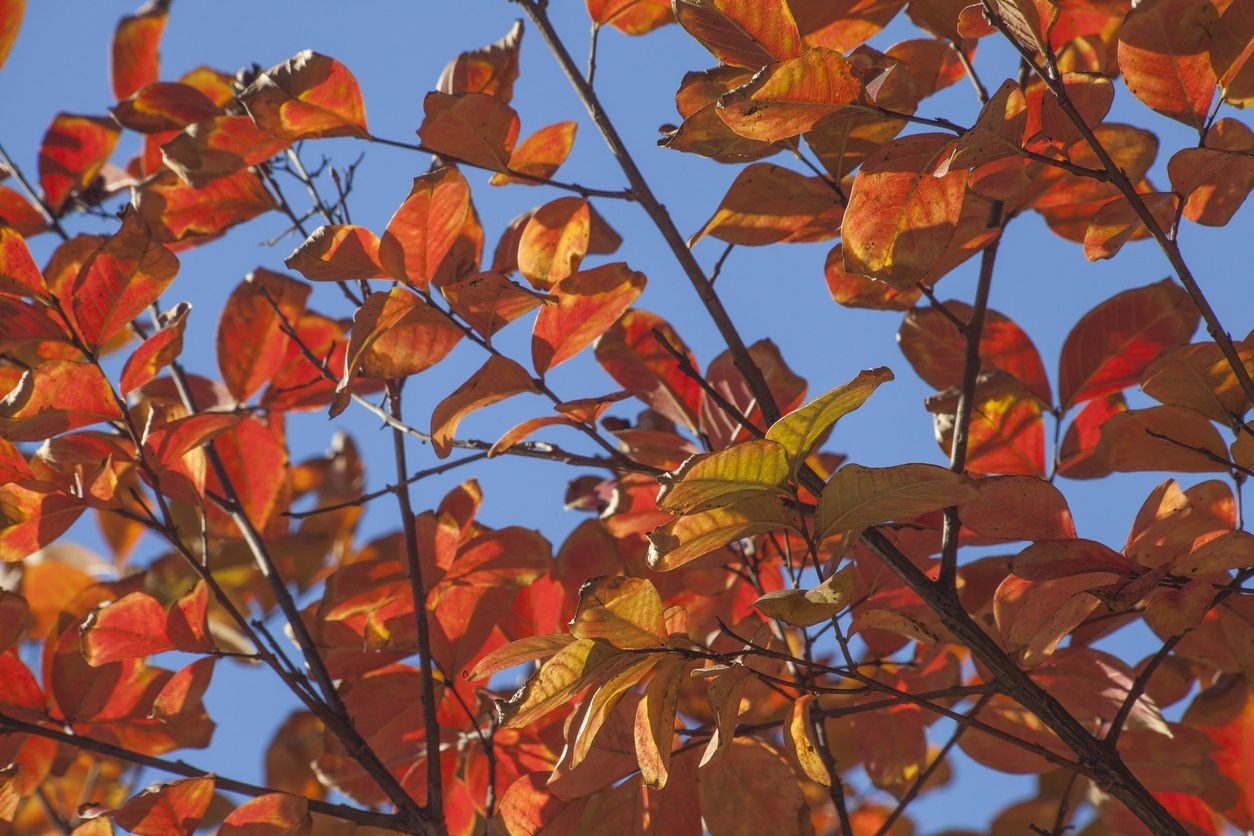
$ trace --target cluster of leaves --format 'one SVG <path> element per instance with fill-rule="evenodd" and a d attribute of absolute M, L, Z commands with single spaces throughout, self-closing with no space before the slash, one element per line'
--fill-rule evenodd
<path fill-rule="evenodd" d="M 522 140 L 513 95 L 524 28 L 453 60 L 425 99 L 416 143 L 374 136 L 355 77 L 334 58 L 306 51 L 264 72 L 201 69 L 162 82 L 157 50 L 171 4 L 155 0 L 119 23 L 110 52 L 115 103 L 105 116 L 58 114 L 43 139 L 35 184 L 1 151 L 0 348 L 0 558 L 9 564 L 0 606 L 0 831 L 185 833 L 216 823 L 224 834 L 403 832 L 911 833 L 909 803 L 946 782 L 953 747 L 995 771 L 1039 775 L 1036 793 L 997 814 L 992 832 L 1193 833 L 1254 828 L 1254 601 L 1254 539 L 1241 528 L 1240 488 L 1254 469 L 1254 337 L 1231 340 L 1176 243 L 1183 222 L 1226 225 L 1254 186 L 1254 132 L 1219 109 L 1254 103 L 1254 5 L 1246 0 L 968 1 L 589 0 L 594 56 L 584 77 L 538 0 L 519 0 L 621 165 L 627 188 L 602 190 L 554 179 L 575 143 L 575 121 L 542 127 Z M 901 353 L 936 394 L 925 402 L 947 463 L 865 467 L 821 449 L 839 422 L 894 376 L 878 367 L 814 398 L 770 340 L 745 345 L 690 246 L 708 236 L 734 247 L 834 240 L 825 282 L 839 305 L 902 312 Z M 719 62 L 682 78 L 662 146 L 742 167 L 707 223 L 685 243 L 622 141 L 593 87 L 596 37 L 605 26 L 635 37 L 676 22 Z M 1054 379 L 1026 331 L 987 305 L 999 242 L 1009 222 L 1031 210 L 1091 259 L 1113 258 L 1129 240 L 1155 239 L 1175 277 L 1119 293 L 1085 314 L 1065 338 Z M 160 310 L 184 252 L 266 213 L 280 213 L 305 239 L 284 263 L 250 273 L 217 313 L 218 381 L 184 369 L 187 304 Z M 215 726 L 202 701 L 220 664 L 264 665 L 301 703 L 266 748 L 264 786 L 207 774 L 164 755 L 209 745 Z M 413 512 L 409 484 L 504 454 L 576 466 L 565 504 L 586 516 L 557 548 L 531 528 L 481 523 L 479 485 L 464 481 L 433 510 Z M 593 202 L 636 202 L 658 229 L 728 347 L 703 368 L 669 322 L 636 306 L 647 278 L 611 256 L 624 244 Z M 351 168 L 308 173 L 301 143 L 338 136 L 435 155 L 381 232 L 350 222 Z M 1146 499 L 1121 550 L 1079 536 L 1057 481 L 1133 471 L 1226 475 L 1185 487 L 1169 478 Z M 358 448 L 341 434 L 325 455 L 292 462 L 286 433 L 290 414 L 356 408 L 383 419 L 395 442 L 393 482 L 371 492 Z M 1198 144 L 1172 154 L 1167 192 L 1148 181 L 1159 143 L 1149 129 L 1106 121 L 1118 83 L 1149 108 L 1197 130 Z M 561 191 L 502 230 L 490 259 L 466 171 L 490 171 L 490 184 Z M 404 381 L 442 362 L 465 339 L 485 360 L 415 428 L 403 415 Z M 486 441 L 458 434 L 466 416 L 525 392 L 552 408 Z M 550 387 L 549 371 L 588 350 L 620 391 L 565 400 Z M 918 113 L 928 97 L 968 76 L 982 106 L 973 126 Z M 1019 72 L 990 93 L 971 63 L 981 39 L 1004 38 L 1020 56 Z M 1136 664 L 1099 649 L 1100 640 L 1140 622 L 1163 644 Z M 940 300 L 936 283 L 977 257 L 980 283 L 972 303 Z M 530 366 L 505 354 L 492 338 L 524 316 L 532 319 Z M 395 503 L 396 530 L 366 540 L 357 526 L 366 503 Z M 95 519 L 110 559 L 58 540 L 85 514 Z M 921 35 L 880 51 L 865 43 L 904 11 Z M 15 39 L 24 1 L 0 0 L 0 63 Z M 425 441 L 444 463 L 411 472 L 406 439 Z M 335 286 L 350 312 L 311 307 L 316 284 Z M 69 233 L 66 223 L 85 214 L 108 218 L 108 234 Z M 140 153 L 120 167 L 111 162 L 123 131 L 138 134 Z M 295 210 L 276 172 L 299 179 L 313 206 Z M 165 770 L 180 779 L 132 793 L 139 769 Z M 531 439 L 555 428 L 575 435 L 590 453 Z M 41 268 L 26 244 L 34 237 L 57 238 Z M 159 544 L 154 560 L 134 564 L 140 538 Z M 992 547 L 1002 554 L 959 560 L 961 547 Z M 928 743 L 937 722 L 954 725 L 944 746 Z M 809 173 L 763 160 L 791 153 Z M 1130 408 L 1132 386 L 1159 405 Z M 151 657 L 184 653 L 177 671 Z"/>

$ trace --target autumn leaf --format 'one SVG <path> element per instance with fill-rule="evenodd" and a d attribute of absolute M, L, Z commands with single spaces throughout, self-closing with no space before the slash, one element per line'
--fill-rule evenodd
<path fill-rule="evenodd" d="M 747 167 L 740 172 L 712 217 L 692 239 L 693 244 L 707 234 L 732 245 L 757 246 L 785 242 L 803 243 L 831 238 L 839 232 L 843 208 L 842 203 L 830 184 L 820 178 L 810 178 L 773 164 L 759 163 Z"/>
<path fill-rule="evenodd" d="M 129 97 L 144 87 L 157 81 L 159 76 L 159 45 L 168 17 L 168 6 L 163 3 L 146 3 L 136 14 L 123 17 L 117 25 L 111 46 L 110 74 L 113 92 L 117 100 L 121 101 Z"/>
<path fill-rule="evenodd" d="M 796 473 L 815 445 L 821 441 L 841 418 L 860 407 L 881 384 L 894 379 L 892 372 L 884 367 L 861 372 L 851 381 L 826 393 L 802 407 L 784 416 L 767 430 L 766 438 L 781 445 L 788 457 L 792 473 Z"/>
<path fill-rule="evenodd" d="M 415 178 L 409 195 L 391 218 L 378 246 L 378 260 L 393 278 L 425 289 L 436 275 L 442 263 L 453 249 L 471 207 L 469 187 L 464 178 L 454 167 L 443 167 Z"/>
<path fill-rule="evenodd" d="M 1118 64 L 1130 91 L 1143 103 L 1161 113 L 1193 127 L 1201 127 L 1209 111 L 1217 80 L 1211 61 L 1212 32 L 1218 27 L 1219 15 L 1215 5 L 1207 0 L 1151 0 L 1139 4 L 1127 15 L 1119 31 Z"/>
<path fill-rule="evenodd" d="M 851 603 L 857 582 L 856 572 L 851 564 L 832 574 L 817 586 L 807 590 L 793 589 L 779 590 L 760 596 L 754 603 L 755 608 L 768 617 L 776 619 L 795 627 L 810 627 L 833 618 Z"/>
<path fill-rule="evenodd" d="M 519 19 L 506 35 L 494 43 L 480 49 L 459 53 L 443 70 L 435 86 L 439 92 L 452 95 L 467 93 L 481 93 L 496 96 L 506 102 L 511 100 L 515 83 L 519 75 L 519 53 L 524 32 L 523 23 Z"/>
<path fill-rule="evenodd" d="M 628 35 L 641 35 L 646 34 L 674 20 L 671 3 L 666 0 L 585 0 L 589 15 L 596 25 L 609 25 Z"/>
<path fill-rule="evenodd" d="M 648 533 L 650 545 L 648 556 L 649 566 L 657 571 L 670 571 L 737 539 L 784 528 L 795 528 L 796 524 L 777 498 L 771 497 L 755 497 L 721 507 L 682 516 Z"/>
<path fill-rule="evenodd" d="M 550 179 L 565 161 L 573 147 L 577 126 L 574 121 L 563 121 L 541 128 L 518 144 L 511 153 L 508 168 L 513 174 L 495 173 L 490 180 L 491 185 L 498 186 L 509 184 L 539 185 L 539 181 Z"/>
<path fill-rule="evenodd" d="M 520 393 L 536 391 L 536 385 L 528 373 L 518 364 L 506 358 L 494 355 L 461 386 L 436 406 L 431 419 L 432 444 L 437 455 L 441 458 L 447 457 L 451 451 L 456 430 L 462 419 L 472 412 Z"/>
<path fill-rule="evenodd" d="M 646 281 L 644 274 L 629 269 L 625 263 L 617 262 L 570 274 L 552 287 L 557 303 L 542 306 L 533 330 L 532 347 L 533 366 L 541 375 L 579 353 L 609 329 L 643 292 Z"/>
<path fill-rule="evenodd" d="M 820 48 L 809 51 L 798 57 L 767 66 L 746 84 L 731 91 L 720 99 L 717 111 L 720 118 L 740 136 L 764 142 L 774 142 L 809 131 L 824 118 L 860 101 L 862 94 L 862 84 L 849 62 L 838 51 Z"/>
<path fill-rule="evenodd" d="M 867 159 L 855 179 L 845 212 L 842 234 L 845 269 L 883 281 L 903 291 L 925 276 L 944 254 L 956 232 L 964 200 L 967 172 L 961 168 L 941 174 L 936 170 L 951 145 L 948 137 L 938 134 L 919 134 L 891 142 Z"/>
<path fill-rule="evenodd" d="M 451 159 L 498 172 L 507 172 L 520 129 L 518 115 L 502 98 L 484 93 L 465 93 L 454 95 L 436 91 L 427 94 L 423 104 L 425 116 L 418 132 L 422 144 L 431 151 L 445 155 Z"/>
<path fill-rule="evenodd" d="M 762 3 L 751 0 L 679 0 L 674 5 L 675 18 L 683 28 L 723 63 L 757 70 L 767 64 L 800 56 L 806 50 L 789 5 L 782 0 L 766 0 Z"/>
<path fill-rule="evenodd" d="M 280 153 L 289 146 L 290 140 L 272 135 L 258 128 L 250 117 L 242 115 L 221 115 L 196 122 L 163 144 L 160 149 L 162 161 L 187 185 L 200 188 L 216 180 L 236 173 L 247 167 L 261 163 Z"/>
<path fill-rule="evenodd" d="M 73 195 L 91 184 L 111 155 L 121 133 L 113 121 L 105 118 L 62 113 L 55 116 L 41 143 L 38 165 L 39 179 L 45 201 L 54 214 L 59 214 Z"/>
<path fill-rule="evenodd" d="M 379 240 L 366 228 L 350 225 L 325 225 L 320 227 L 283 262 L 286 266 L 302 274 L 305 278 L 316 281 L 341 281 L 380 278 L 385 271 L 379 262 Z"/>
<path fill-rule="evenodd" d="M 284 322 L 290 326 L 302 316 L 309 293 L 309 288 L 284 275 L 260 268 L 247 276 L 228 297 L 218 322 L 217 345 L 218 362 L 226 387 L 238 401 L 244 402 L 276 375 L 286 360 L 290 337 L 283 331 Z"/>
<path fill-rule="evenodd" d="M 219 112 L 218 107 L 202 92 L 184 84 L 155 82 L 142 88 L 110 109 L 111 116 L 124 128 L 147 134 L 181 130 L 191 124 L 214 118 Z"/>
<path fill-rule="evenodd" d="M 979 489 L 964 476 L 935 465 L 907 464 L 884 468 L 869 468 L 849 463 L 836 472 L 823 489 L 816 518 L 816 535 L 821 538 L 840 532 L 858 532 L 869 526 L 896 519 L 909 520 L 922 514 L 948 507 L 961 506 L 979 496 Z"/>
<path fill-rule="evenodd" d="M 182 779 L 164 784 L 154 784 L 130 799 L 122 806 L 110 814 L 116 823 L 138 836 L 156 836 L 173 833 L 192 833 L 208 809 L 213 796 L 214 781 L 212 777 Z"/>
<path fill-rule="evenodd" d="M 329 57 L 307 50 L 261 74 L 239 95 L 239 100 L 258 127 L 267 133 L 290 140 L 344 136 L 367 137 L 364 103 L 356 80 L 346 67 Z"/>
<path fill-rule="evenodd" d="M 236 808 L 223 821 L 218 833 L 222 836 L 279 836 L 284 833 L 298 836 L 312 832 L 312 823 L 306 799 L 297 796 L 281 793 L 270 793 L 255 798 Z"/>

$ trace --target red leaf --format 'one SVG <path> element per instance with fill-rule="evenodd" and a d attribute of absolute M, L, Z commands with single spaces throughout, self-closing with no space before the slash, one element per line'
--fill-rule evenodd
<path fill-rule="evenodd" d="M 576 135 L 577 123 L 570 121 L 563 121 L 540 129 L 528 137 L 513 150 L 509 163 L 509 171 L 544 180 L 551 178 L 569 155 Z M 513 183 L 525 185 L 540 185 L 535 180 L 497 172 L 490 180 L 491 185 L 498 186 Z"/>
<path fill-rule="evenodd" d="M 284 261 L 285 265 L 311 280 L 330 281 L 353 280 L 379 278 L 385 273 L 379 262 L 379 242 L 372 232 L 362 227 L 347 225 L 324 225 L 319 228 Z"/>
<path fill-rule="evenodd" d="M 54 359 L 28 371 L 0 403 L 0 435 L 10 441 L 36 441 L 99 422 L 117 419 L 121 416 L 109 383 L 94 365 Z"/>
<path fill-rule="evenodd" d="M 130 96 L 145 86 L 157 81 L 159 74 L 159 44 L 168 17 L 168 0 L 150 0 L 134 15 L 123 17 L 116 28 L 111 47 L 111 82 L 115 97 L 120 101 Z"/>
<path fill-rule="evenodd" d="M 218 107 L 203 93 L 190 86 L 178 83 L 158 82 L 147 85 L 109 110 L 116 121 L 124 128 L 147 134 L 180 130 L 191 124 L 215 117 L 219 112 Z"/>
<path fill-rule="evenodd" d="M 311 832 L 312 820 L 309 814 L 307 799 L 281 793 L 270 793 L 253 799 L 235 809 L 224 819 L 217 836 L 302 836 Z"/>
<path fill-rule="evenodd" d="M 306 49 L 287 61 L 264 72 L 238 97 L 259 128 L 267 133 L 290 140 L 344 136 L 368 137 L 364 103 L 356 80 L 346 67 L 333 59 Z"/>
<path fill-rule="evenodd" d="M 1163 114 L 1194 127 L 1201 127 L 1206 119 L 1215 90 L 1217 80 L 1210 53 L 1213 32 L 1219 20 L 1218 10 L 1210 0 L 1144 0 L 1129 12 L 1119 31 L 1118 64 L 1130 91 L 1146 105 Z"/>
<path fill-rule="evenodd" d="M 172 649 L 166 630 L 167 613 L 159 602 L 146 593 L 134 592 L 93 612 L 82 627 L 83 652 L 89 664 L 98 666 L 117 661 L 141 658 Z"/>
<path fill-rule="evenodd" d="M 238 401 L 243 402 L 273 378 L 286 361 L 290 339 L 283 330 L 283 319 L 290 325 L 296 323 L 303 314 L 310 287 L 281 274 L 259 268 L 247 276 L 227 300 L 218 323 L 217 342 L 218 363 L 226 387 Z"/>
<path fill-rule="evenodd" d="M 187 715 L 194 716 L 204 711 L 202 699 L 210 683 L 215 665 L 216 659 L 210 656 L 201 658 L 187 665 L 172 676 L 153 700 L 152 717 L 167 722 L 178 722 Z"/>
<path fill-rule="evenodd" d="M 30 237 L 46 230 L 47 224 L 40 212 L 18 193 L 7 187 L 0 185 L 0 226 L 7 225 L 11 227 L 23 236 Z"/>
<path fill-rule="evenodd" d="M 55 117 L 41 143 L 38 164 L 40 182 L 45 201 L 54 214 L 59 214 L 72 194 L 88 186 L 95 178 L 109 158 L 117 142 L 120 132 L 112 120 L 102 117 L 83 116 L 61 113 Z"/>
<path fill-rule="evenodd" d="M 1100 457 L 1096 455 L 1101 436 L 1101 426 L 1112 416 L 1127 409 L 1123 394 L 1116 393 L 1089 400 L 1075 417 L 1068 428 L 1059 450 L 1058 474 L 1069 478 L 1080 479 L 1100 478 L 1109 474 L 1111 470 Z"/>
<path fill-rule="evenodd" d="M 1138 382 L 1144 369 L 1165 349 L 1188 341 L 1196 329 L 1200 315 L 1187 294 L 1168 279 L 1154 284 L 1123 292 L 1102 303 L 1084 315 L 1067 336 L 1061 352 L 1059 371 L 1059 391 L 1061 406 L 1065 410 L 1083 401 L 1117 391 Z"/>
<path fill-rule="evenodd" d="M 653 331 L 660 331 L 672 347 L 688 357 L 695 368 L 695 360 L 670 325 L 656 315 L 640 310 L 632 310 L 627 313 L 604 334 L 596 344 L 596 359 L 618 384 L 668 418 L 696 431 L 702 395 L 699 385 L 681 371 L 678 363 L 657 338 Z"/>
<path fill-rule="evenodd" d="M 68 529 L 86 509 L 86 505 L 75 497 L 57 490 L 49 490 L 48 484 L 36 482 L 0 484 L 0 561 L 7 562 L 19 561 L 50 545 Z"/>
<path fill-rule="evenodd" d="M 240 115 L 224 115 L 197 122 L 161 146 L 162 160 L 189 186 L 202 187 L 222 177 L 234 174 L 249 166 L 261 163 L 280 153 L 290 145 L 289 140 L 271 135 L 260 129 L 249 117 Z"/>
<path fill-rule="evenodd" d="M 89 347 L 97 348 L 127 326 L 129 322 L 155 302 L 173 280 L 179 269 L 178 259 L 155 239 L 152 231 L 138 212 L 128 209 L 123 217 L 120 229 L 88 258 L 73 286 L 73 311 L 80 335 Z"/>
<path fill-rule="evenodd" d="M 152 380 L 181 354 L 183 349 L 183 337 L 190 305 L 182 303 L 163 317 L 164 323 L 162 328 L 143 342 L 128 358 L 123 368 L 119 383 L 119 392 L 124 398 L 132 391 L 143 386 Z"/>
<path fill-rule="evenodd" d="M 195 831 L 213 799 L 214 779 L 208 776 L 200 778 L 190 778 L 151 786 L 132 798 L 111 814 L 117 824 L 138 836 L 168 836 L 173 833 L 188 836 Z"/>
<path fill-rule="evenodd" d="M 25 0 L 0 0 L 0 67 L 2 67 L 16 39 L 25 10 Z"/>
<path fill-rule="evenodd" d="M 643 35 L 673 21 L 674 17 L 671 3 L 667 0 L 585 0 L 588 12 L 594 24 L 611 26 L 628 35 Z"/>
<path fill-rule="evenodd" d="M 43 276 L 32 258 L 23 236 L 17 230 L 0 223 L 0 292 L 40 299 L 48 299 L 48 288 Z"/>

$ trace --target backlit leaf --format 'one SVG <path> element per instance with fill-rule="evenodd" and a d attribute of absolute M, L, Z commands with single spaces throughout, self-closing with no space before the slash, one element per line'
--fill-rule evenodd
<path fill-rule="evenodd" d="M 730 505 L 680 517 L 648 533 L 650 547 L 648 557 L 649 566 L 656 571 L 669 571 L 738 539 L 783 528 L 795 528 L 796 524 L 777 498 L 771 497 L 760 497 L 741 501 Z"/>
<path fill-rule="evenodd" d="M 1219 14 L 1214 4 L 1208 0 L 1144 0 L 1128 13 L 1119 32 L 1118 65 L 1132 94 L 1156 111 L 1193 127 L 1200 127 L 1206 118 L 1214 95 L 1217 79 L 1211 61 L 1212 33 L 1218 24 Z"/>
<path fill-rule="evenodd" d="M 147 85 L 157 81 L 159 74 L 159 44 L 168 18 L 168 2 L 155 0 L 144 4 L 136 14 L 123 17 L 118 23 L 111 46 L 110 78 L 115 98 L 120 101 L 125 99 Z"/>
<path fill-rule="evenodd" d="M 793 474 L 798 470 L 813 448 L 842 417 L 860 407 L 881 384 L 895 378 L 889 369 L 882 367 L 861 372 L 851 381 L 830 391 L 783 417 L 768 429 L 766 438 L 781 445 L 787 454 Z"/>
<path fill-rule="evenodd" d="M 723 63 L 757 70 L 767 64 L 800 56 L 806 49 L 788 4 L 781 0 L 678 0 L 674 5 L 675 16 L 680 25 Z"/>
<path fill-rule="evenodd" d="M 137 836 L 161 836 L 174 833 L 189 834 L 195 830 L 208 809 L 213 796 L 214 781 L 212 777 L 182 779 L 168 783 L 152 785 L 132 798 L 111 814 L 115 822 Z"/>
<path fill-rule="evenodd" d="M 269 793 L 255 798 L 238 807 L 224 819 L 218 831 L 219 836 L 303 836 L 311 832 L 313 827 L 306 799 L 282 793 Z"/>
<path fill-rule="evenodd" d="M 418 134 L 425 148 L 455 160 L 499 172 L 507 171 L 519 132 L 519 119 L 514 110 L 501 98 L 483 93 L 467 93 L 452 95 L 441 92 L 430 92 L 424 99 L 424 118 Z"/>
<path fill-rule="evenodd" d="M 506 35 L 494 43 L 479 49 L 460 53 L 443 69 L 435 88 L 445 94 L 481 93 L 496 96 L 507 102 L 512 98 L 514 85 L 519 75 L 519 53 L 524 32 L 523 23 L 519 19 Z"/>
<path fill-rule="evenodd" d="M 795 136 L 810 130 L 822 119 L 861 100 L 862 85 L 849 62 L 838 51 L 819 48 L 809 51 L 798 57 L 767 66 L 746 84 L 731 91 L 721 98 L 717 111 L 721 119 L 739 135 L 762 142 L 773 142 Z"/>
<path fill-rule="evenodd" d="M 780 491 L 791 474 L 784 449 L 779 443 L 768 439 L 760 439 L 730 446 L 722 450 L 689 458 L 678 470 L 661 478 L 662 486 L 657 502 L 660 509 L 674 513 L 695 513 L 756 496 Z"/>
<path fill-rule="evenodd" d="M 867 527 L 891 520 L 909 520 L 926 513 L 948 507 L 962 505 L 979 497 L 979 489 L 964 476 L 938 466 L 923 464 L 908 464 L 882 468 L 870 468 L 848 463 L 833 475 L 822 492 L 816 519 L 816 535 L 821 538 L 838 532 L 859 531 Z"/>
<path fill-rule="evenodd" d="M 306 241 L 284 260 L 284 264 L 310 280 L 333 281 L 380 278 L 385 272 L 379 262 L 379 242 L 372 232 L 362 227 L 349 225 L 324 225 L 315 230 Z"/>
<path fill-rule="evenodd" d="M 568 156 L 574 143 L 577 125 L 574 121 L 563 121 L 540 129 L 526 138 L 514 148 L 509 161 L 509 171 L 529 176 L 518 177 L 503 173 L 494 174 L 490 180 L 490 184 L 498 186 L 513 183 L 527 185 L 539 185 L 532 178 L 547 179 L 552 177 Z"/>
<path fill-rule="evenodd" d="M 570 624 L 571 633 L 575 638 L 585 640 L 600 639 L 625 650 L 638 650 L 665 646 L 669 640 L 663 617 L 662 601 L 655 587 L 647 579 L 616 576 L 599 576 L 587 580 L 580 589 L 576 612 Z"/>
<path fill-rule="evenodd" d="M 356 80 L 347 68 L 334 59 L 306 49 L 287 61 L 264 72 L 239 96 L 240 100 L 258 127 L 269 134 L 291 140 L 344 136 L 367 136 L 364 102 Z"/>
<path fill-rule="evenodd" d="M 806 242 L 828 239 L 838 234 L 842 213 L 841 201 L 829 184 L 819 178 L 807 177 L 785 168 L 767 163 L 756 163 L 741 171 L 711 218 L 694 237 L 693 242 L 708 235 L 731 244 L 759 246 L 781 242 Z"/>
<path fill-rule="evenodd" d="M 471 209 L 469 187 L 464 178 L 454 167 L 443 167 L 415 178 L 409 195 L 392 217 L 379 243 L 378 256 L 380 263 L 396 279 L 406 281 L 419 288 L 427 287 L 454 246 Z"/>
<path fill-rule="evenodd" d="M 754 607 L 767 617 L 777 619 L 795 627 L 810 627 L 833 618 L 851 603 L 857 581 L 857 573 L 851 564 L 831 575 L 816 587 L 808 590 L 785 589 L 767 593 L 754 601 Z"/>
<path fill-rule="evenodd" d="M 533 366 L 540 375 L 573 357 L 597 339 L 620 318 L 644 290 L 646 279 L 644 274 L 629 269 L 625 263 L 617 262 L 571 274 L 557 283 L 553 290 L 557 299 L 555 304 L 542 306 L 533 330 L 532 347 Z"/>
<path fill-rule="evenodd" d="M 62 113 L 55 116 L 42 141 L 38 160 L 39 182 L 44 194 L 44 199 L 54 214 L 60 213 L 72 195 L 91 184 L 111 155 L 121 132 L 111 119 Z"/>
<path fill-rule="evenodd" d="M 284 275 L 259 268 L 248 276 L 228 297 L 218 322 L 217 343 L 218 362 L 224 383 L 237 401 L 244 402 L 274 377 L 286 361 L 290 339 L 283 330 L 283 319 L 291 326 L 302 316 L 309 293 L 308 287 Z"/>
<path fill-rule="evenodd" d="M 536 391 L 536 385 L 525 369 L 513 361 L 498 355 L 494 355 L 461 386 L 436 406 L 431 419 L 431 431 L 433 447 L 438 457 L 445 458 L 450 454 L 457 428 L 463 418 L 472 412 L 520 393 Z"/>

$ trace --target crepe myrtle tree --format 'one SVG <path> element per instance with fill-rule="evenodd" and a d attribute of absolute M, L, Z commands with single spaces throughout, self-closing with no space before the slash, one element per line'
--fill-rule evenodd
<path fill-rule="evenodd" d="M 119 21 L 110 50 L 114 101 L 97 116 L 58 114 L 31 168 L 0 150 L 0 378 L 0 559 L 0 830 L 22 833 L 360 833 L 912 833 L 911 803 L 946 781 L 955 747 L 988 769 L 1039 775 L 1034 794 L 1011 802 L 986 825 L 996 833 L 1215 833 L 1254 828 L 1253 538 L 1241 528 L 1240 486 L 1254 471 L 1254 341 L 1231 338 L 1203 286 L 1246 277 L 1195 274 L 1178 240 L 1189 224 L 1226 225 L 1254 185 L 1254 134 L 1238 113 L 1254 97 L 1254 0 L 857 0 L 587 0 L 592 50 L 558 36 L 546 0 L 500 3 L 522 17 L 499 42 L 453 56 L 403 139 L 372 134 L 356 78 L 336 59 L 307 50 L 267 70 L 161 72 L 158 42 L 179 15 L 158 0 Z M 835 424 L 891 381 L 898 356 L 814 396 L 770 341 L 747 344 L 714 282 L 731 249 L 832 240 L 824 279 L 840 306 L 901 312 L 900 353 L 934 393 L 925 404 L 947 463 L 864 467 L 822 449 Z M 1054 377 L 1022 327 L 988 306 L 1003 230 L 1031 211 L 1097 261 L 1139 238 L 1158 246 L 1171 278 L 1116 294 L 1086 313 L 1065 337 Z M 675 23 L 710 53 L 711 66 L 676 79 L 678 118 L 649 155 L 630 152 L 595 81 L 597 36 L 640 36 Z M 215 727 L 202 699 L 213 677 L 236 664 L 264 668 L 300 704 L 265 747 L 263 784 L 203 771 L 175 751 L 207 747 Z M 557 548 L 529 526 L 480 522 L 478 483 L 465 480 L 431 510 L 413 507 L 409 486 L 430 476 L 492 468 L 498 455 L 570 470 L 566 506 L 584 515 Z M 512 102 L 524 29 L 568 80 L 607 181 L 590 188 L 561 178 L 577 122 L 559 122 L 523 135 Z M 351 223 L 353 163 L 306 164 L 302 154 L 332 136 L 412 150 L 424 170 L 382 230 Z M 706 267 L 652 190 L 649 157 L 681 152 L 730 168 L 735 180 L 697 236 L 727 245 Z M 1122 550 L 1077 535 L 1065 494 L 1067 481 L 1138 470 L 1178 472 L 1147 496 Z M 276 228 L 304 243 L 240 281 L 220 310 L 191 312 L 174 280 L 188 248 L 251 246 Z M 692 287 L 690 318 L 708 317 L 726 349 L 701 363 L 670 324 L 639 306 L 647 277 L 629 266 L 642 246 L 656 249 Z M 287 415 L 365 413 L 390 435 L 392 459 L 366 465 L 349 436 L 307 461 L 290 460 Z M 458 431 L 465 416 L 524 392 L 547 404 L 528 420 L 479 439 Z M 474 205 L 502 192 L 533 194 L 537 205 L 504 229 L 484 230 Z M 463 342 L 472 361 L 451 393 L 405 386 Z M 1196 128 L 1196 144 L 1170 150 L 1165 187 L 1148 181 L 1163 118 Z M 1159 639 L 1142 660 L 1116 658 L 1093 643 L 1137 621 Z M 547 373 L 583 351 L 607 373 L 577 392 L 553 390 Z M 928 106 L 937 90 L 961 83 L 979 100 L 978 119 L 961 125 Z M 642 215 L 661 235 L 625 242 L 597 210 L 613 200 Z M 108 559 L 69 550 L 60 538 L 81 517 L 93 519 Z M 979 271 L 973 298 L 942 300 L 936 285 L 967 260 Z M 24 0 L 0 0 L 0 62 L 19 35 Z M 995 41 L 1011 60 L 995 75 L 976 75 L 972 54 Z M 864 43 L 900 16 L 918 30 L 883 52 Z M 531 329 L 531 356 L 510 356 L 492 337 L 501 329 Z M 1106 121 L 1121 84 L 1146 127 Z M 216 318 L 216 347 L 184 341 L 190 317 Z M 187 371 L 185 349 L 218 357 L 218 380 Z M 391 521 L 382 535 L 358 530 L 367 504 Z M 1129 409 L 1123 392 L 1137 386 L 1158 405 Z M 113 154 L 124 132 L 139 134 L 134 159 Z M 149 659 L 170 650 L 191 662 L 169 671 Z M 141 538 L 160 556 L 132 560 Z"/>

